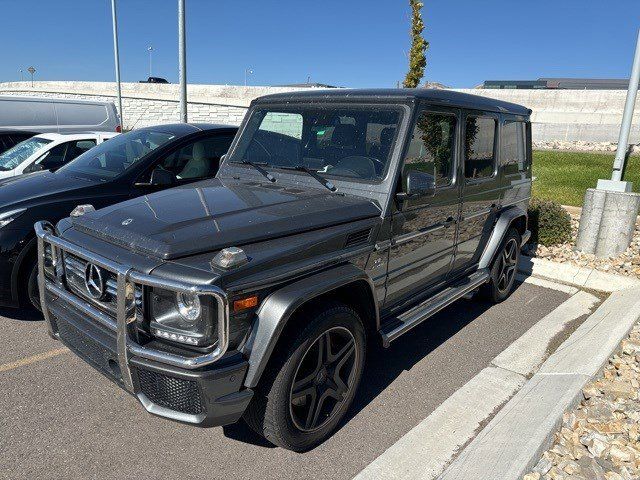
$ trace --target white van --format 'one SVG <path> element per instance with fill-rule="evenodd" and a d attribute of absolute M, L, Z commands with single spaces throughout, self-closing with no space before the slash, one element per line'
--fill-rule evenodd
<path fill-rule="evenodd" d="M 13 96 L 0 96 L 0 132 L 7 130 L 22 130 L 37 133 L 45 133 L 50 132 L 61 133 L 94 131 L 121 132 L 120 120 L 114 104 L 110 102 Z"/>
<path fill-rule="evenodd" d="M 54 171 L 95 146 L 119 134 L 115 133 L 97 132 L 86 132 L 77 134 L 67 134 L 47 133 L 34 136 L 14 146 L 0 155 L 0 179 L 11 177 L 25 173 L 30 173 L 43 170 L 49 170 Z"/>

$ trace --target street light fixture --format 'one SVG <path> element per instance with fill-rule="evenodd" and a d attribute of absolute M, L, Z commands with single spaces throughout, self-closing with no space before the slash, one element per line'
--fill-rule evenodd
<path fill-rule="evenodd" d="M 253 75 L 254 71 L 250 68 L 246 68 L 244 74 L 245 72 L 244 79 L 244 85 L 247 86 L 247 79 L 248 75 Z"/>

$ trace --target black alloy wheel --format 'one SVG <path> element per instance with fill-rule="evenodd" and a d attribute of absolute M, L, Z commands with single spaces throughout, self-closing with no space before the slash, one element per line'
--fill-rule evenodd
<path fill-rule="evenodd" d="M 317 430 L 325 426 L 341 408 L 343 403 L 354 386 L 355 368 L 358 362 L 355 338 L 349 330 L 343 327 L 334 327 L 321 334 L 309 348 L 302 358 L 295 374 L 290 393 L 290 412 L 292 420 L 297 428 L 301 431 L 307 432 Z"/>

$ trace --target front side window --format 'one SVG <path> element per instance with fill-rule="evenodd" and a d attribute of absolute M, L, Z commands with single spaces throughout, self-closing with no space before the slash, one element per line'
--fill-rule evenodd
<path fill-rule="evenodd" d="M 456 119 L 454 115 L 423 111 L 418 117 L 416 121 L 404 163 L 404 169 L 420 170 L 435 177 L 436 186 L 441 187 L 450 185 L 453 179 Z"/>
<path fill-rule="evenodd" d="M 64 166 L 59 171 L 98 179 L 102 181 L 106 181 L 121 174 L 150 152 L 172 140 L 176 136 L 171 133 L 145 129 L 141 129 L 119 135 L 89 150 Z"/>
<path fill-rule="evenodd" d="M 495 169 L 495 139 L 497 122 L 494 118 L 488 117 L 483 117 L 471 116 L 466 118 L 465 133 L 465 177 L 468 179 L 479 179 L 491 177 Z"/>
<path fill-rule="evenodd" d="M 218 169 L 221 157 L 226 153 L 233 139 L 233 135 L 218 135 L 218 136 L 202 139 L 184 146 L 178 149 L 159 162 L 158 166 L 175 174 L 178 180 L 192 180 L 214 176 Z M 150 171 L 148 176 L 150 179 Z"/>
<path fill-rule="evenodd" d="M 324 175 L 368 181 L 375 181 L 383 178 L 387 170 L 403 111 L 399 107 L 379 106 L 374 108 L 329 106 L 317 107 L 301 105 L 279 109 L 266 107 L 254 109 L 245 130 L 229 159 L 230 163 L 247 161 L 274 168 L 290 168 L 303 167 Z"/>
<path fill-rule="evenodd" d="M 33 137 L 18 144 L 1 154 L 0 155 L 0 171 L 6 171 L 14 169 L 17 167 L 30 157 L 39 151 L 43 150 L 51 141 L 43 138 Z"/>

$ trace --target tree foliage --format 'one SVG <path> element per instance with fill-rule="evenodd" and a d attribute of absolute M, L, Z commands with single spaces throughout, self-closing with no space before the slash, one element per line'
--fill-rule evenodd
<path fill-rule="evenodd" d="M 423 38 L 422 33 L 424 29 L 424 25 L 421 14 L 421 10 L 424 5 L 418 0 L 410 0 L 410 4 L 412 11 L 411 36 L 412 41 L 409 58 L 409 69 L 402 85 L 406 88 L 415 88 L 419 85 L 424 73 L 426 65 L 426 51 L 430 44 Z"/>

